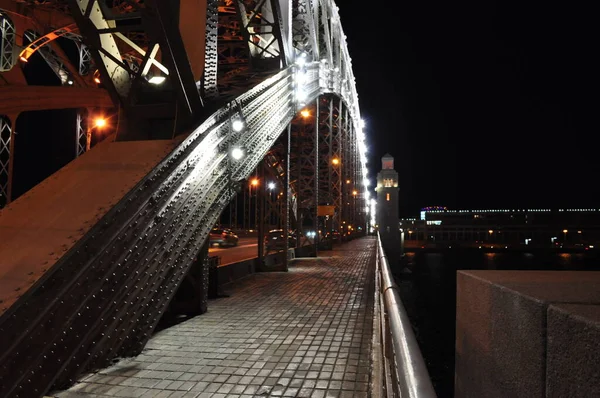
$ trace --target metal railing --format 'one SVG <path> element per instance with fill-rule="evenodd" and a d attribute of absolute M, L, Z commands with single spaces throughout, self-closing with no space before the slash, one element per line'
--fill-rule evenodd
<path fill-rule="evenodd" d="M 382 246 L 381 239 L 378 234 L 377 244 L 376 279 L 376 285 L 378 301 L 376 305 L 379 310 L 379 326 L 376 349 L 381 349 L 381 356 L 383 360 L 383 369 L 379 370 L 381 380 L 378 387 L 375 380 L 374 386 L 380 389 L 378 395 L 382 397 L 421 398 L 437 398 L 436 394 L 406 311 L 402 303 L 397 286 L 393 278 L 387 258 Z"/>

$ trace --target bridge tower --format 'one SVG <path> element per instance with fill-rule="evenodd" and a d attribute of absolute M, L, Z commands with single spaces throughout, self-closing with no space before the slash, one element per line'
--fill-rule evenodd
<path fill-rule="evenodd" d="M 377 195 L 377 218 L 376 222 L 381 233 L 390 233 L 398 229 L 398 205 L 399 201 L 398 174 L 394 168 L 394 158 L 390 155 L 386 153 L 382 158 L 382 169 L 377 176 L 377 185 L 376 189 Z"/>
<path fill-rule="evenodd" d="M 399 199 L 398 174 L 394 167 L 394 158 L 387 153 L 382 158 L 382 169 L 377 176 L 377 187 L 376 185 L 377 199 L 376 220 L 378 228 L 383 244 L 390 259 L 390 263 L 394 264 L 398 262 L 403 250 L 403 236 L 399 228 L 399 222 L 398 207 Z"/>

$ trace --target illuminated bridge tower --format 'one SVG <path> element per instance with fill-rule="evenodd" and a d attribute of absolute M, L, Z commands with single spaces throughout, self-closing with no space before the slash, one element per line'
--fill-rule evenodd
<path fill-rule="evenodd" d="M 382 158 L 382 170 L 378 173 L 376 190 L 377 194 L 377 207 L 376 211 L 377 217 L 376 221 L 378 226 L 379 231 L 383 234 L 389 234 L 398 231 L 398 224 L 399 220 L 398 209 L 399 192 L 398 185 L 398 174 L 394 169 L 394 159 L 390 154 L 385 154 Z"/>
<path fill-rule="evenodd" d="M 398 264 L 403 252 L 403 236 L 399 229 L 399 224 L 398 205 L 399 201 L 398 174 L 394 169 L 394 159 L 390 154 L 385 154 L 382 158 L 382 170 L 378 173 L 376 190 L 377 194 L 376 220 L 384 248 L 388 256 L 391 265 Z"/>

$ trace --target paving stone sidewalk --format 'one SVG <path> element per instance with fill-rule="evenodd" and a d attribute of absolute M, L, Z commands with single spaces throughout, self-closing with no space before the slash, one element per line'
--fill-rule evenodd
<path fill-rule="evenodd" d="M 48 395 L 61 398 L 88 397 L 152 397 L 156 398 L 295 397 L 340 397 L 366 398 L 370 397 L 371 351 L 373 322 L 374 268 L 376 239 L 367 237 L 341 245 L 330 251 L 321 251 L 318 258 L 303 258 L 292 262 L 289 272 L 259 273 L 251 275 L 226 287 L 227 297 L 209 301 L 206 313 L 159 332 L 152 338 L 139 356 L 119 361 L 116 365 L 85 377 L 68 390 Z"/>

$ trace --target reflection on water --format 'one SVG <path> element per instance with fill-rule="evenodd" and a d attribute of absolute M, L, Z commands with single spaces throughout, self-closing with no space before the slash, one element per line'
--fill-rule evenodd
<path fill-rule="evenodd" d="M 456 271 L 472 269 L 503 270 L 600 270 L 600 257 L 597 252 L 575 253 L 536 252 L 528 253 L 484 253 L 478 250 L 464 250 L 458 249 L 435 253 L 407 253 L 399 270 L 406 266 L 413 271 L 409 276 L 397 272 L 396 281 L 400 288 L 403 303 L 410 318 L 439 398 L 453 397 L 455 324 Z"/>

